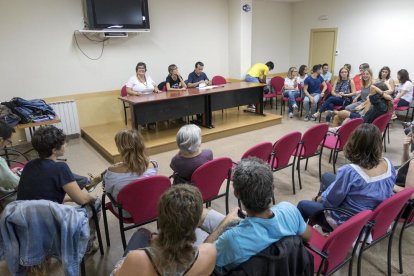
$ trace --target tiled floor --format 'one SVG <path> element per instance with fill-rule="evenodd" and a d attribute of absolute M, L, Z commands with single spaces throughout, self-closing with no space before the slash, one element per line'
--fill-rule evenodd
<path fill-rule="evenodd" d="M 313 122 L 306 122 L 296 117 L 289 119 L 286 112 L 282 124 L 242 134 L 204 143 L 202 147 L 212 149 L 215 157 L 227 156 L 237 161 L 244 151 L 251 146 L 260 142 L 267 141 L 273 142 L 283 135 L 291 131 L 296 130 L 303 132 L 315 123 Z M 297 194 L 292 195 L 291 172 L 290 168 L 275 173 L 276 201 L 288 201 L 294 204 L 303 199 L 310 199 L 317 191 L 319 187 L 318 172 L 318 158 L 309 159 L 308 171 L 304 171 L 304 166 L 302 166 L 302 179 L 303 189 L 299 190 L 296 176 Z M 92 149 L 85 141 L 79 138 L 70 141 L 66 151 L 67 162 L 73 171 L 84 175 L 89 172 L 98 174 L 108 167 L 109 163 Z M 87 275 L 109 275 L 114 265 L 123 253 L 117 220 L 109 213 L 111 246 L 105 249 L 105 256 L 100 256 L 99 252 L 86 260 Z M 386 263 L 387 241 L 383 241 L 377 246 L 364 253 L 363 262 L 363 275 L 385 275 Z M 387 145 L 387 152 L 383 155 L 390 158 L 393 164 L 399 164 L 401 155 L 403 134 L 401 124 L 397 121 L 391 125 L 390 136 L 392 143 Z M 414 262 L 410 262 L 414 259 L 414 227 L 407 231 L 404 237 L 403 247 L 405 275 L 414 275 Z M 170 151 L 151 156 L 151 159 L 158 161 L 160 165 L 160 174 L 169 176 L 172 172 L 168 164 L 176 151 Z M 398 263 L 397 248 L 399 234 L 394 236 L 392 267 L 393 274 L 398 275 L 397 268 Z M 328 162 L 329 155 L 325 151 L 322 162 L 322 172 L 332 171 L 332 167 Z M 212 207 L 224 213 L 224 199 L 220 199 L 213 202 Z M 53 265 L 49 275 L 64 275 L 57 265 Z M 0 275 L 9 275 L 5 262 L 0 262 Z M 230 196 L 230 207 L 238 206 L 234 196 Z M 347 266 L 335 275 L 347 275 L 348 271 Z M 339 165 L 346 163 L 343 154 L 339 154 Z M 102 193 L 99 186 L 93 193 L 98 196 Z M 155 230 L 155 223 L 148 226 L 151 230 Z M 133 231 L 133 230 L 127 232 L 127 241 Z M 102 220 L 101 221 L 101 229 L 104 236 Z M 400 227 L 396 230 L 399 233 Z"/>

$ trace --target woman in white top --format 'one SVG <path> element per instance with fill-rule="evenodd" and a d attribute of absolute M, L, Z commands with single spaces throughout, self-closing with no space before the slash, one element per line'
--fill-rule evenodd
<path fill-rule="evenodd" d="M 308 67 L 305 65 L 301 65 L 299 68 L 299 72 L 297 73 L 299 73 L 297 77 L 298 81 L 298 84 L 302 86 L 302 87 L 304 86 L 304 82 L 305 80 L 308 76 Z"/>
<path fill-rule="evenodd" d="M 297 104 L 295 99 L 300 96 L 300 92 L 298 86 L 297 71 L 296 67 L 290 67 L 288 71 L 287 77 L 285 78 L 284 85 L 284 91 L 283 95 L 284 97 L 288 97 L 288 104 L 289 118 L 293 118 L 293 109 L 297 110 L 298 108 Z"/>
<path fill-rule="evenodd" d="M 394 100 L 394 106 L 398 107 L 409 106 L 412 100 L 413 96 L 413 86 L 411 81 L 409 78 L 409 74 L 407 70 L 403 69 L 402 69 L 398 71 L 397 76 L 399 83 L 397 87 L 397 92 L 398 92 L 396 97 Z"/>
<path fill-rule="evenodd" d="M 154 93 L 158 93 L 160 92 L 156 84 L 152 79 L 150 76 L 146 75 L 146 64 L 143 62 L 139 62 L 136 67 L 136 75 L 135 75 L 130 78 L 126 84 L 127 90 L 128 95 L 140 96 L 141 95 Z"/>
<path fill-rule="evenodd" d="M 393 95 L 395 90 L 395 85 L 394 80 L 390 77 L 391 75 L 390 68 L 387 66 L 383 66 L 379 72 L 378 78 L 375 82 L 383 82 L 390 88 L 384 92 L 390 95 Z"/>

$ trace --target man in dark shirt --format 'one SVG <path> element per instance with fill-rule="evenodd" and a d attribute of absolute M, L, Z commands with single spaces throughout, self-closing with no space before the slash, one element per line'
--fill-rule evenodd
<path fill-rule="evenodd" d="M 201 61 L 197 61 L 195 65 L 195 70 L 189 74 L 187 82 L 187 84 L 189 88 L 193 87 L 197 87 L 201 84 L 209 85 L 212 83 L 211 82 L 207 76 L 203 71 L 204 67 L 204 65 Z"/>

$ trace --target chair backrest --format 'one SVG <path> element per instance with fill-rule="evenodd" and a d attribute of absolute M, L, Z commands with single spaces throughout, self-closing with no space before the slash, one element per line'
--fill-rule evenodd
<path fill-rule="evenodd" d="M 166 92 L 167 91 L 166 87 L 166 83 L 164 80 L 162 83 L 161 81 L 158 85 L 158 89 L 161 91 Z"/>
<path fill-rule="evenodd" d="M 387 126 L 387 125 L 391 119 L 392 115 L 392 113 L 390 112 L 388 113 L 384 113 L 386 114 L 381 115 L 375 119 L 372 123 L 372 124 L 376 125 L 382 134 L 385 130 Z"/>
<path fill-rule="evenodd" d="M 125 84 L 121 89 L 120 93 L 121 97 L 124 97 L 128 95 L 127 93 L 127 89 Z"/>
<path fill-rule="evenodd" d="M 321 249 L 321 251 L 328 254 L 328 258 L 323 267 L 322 272 L 324 275 L 328 273 L 334 269 L 339 265 L 344 262 L 345 259 L 354 242 L 358 237 L 361 231 L 371 217 L 373 212 L 370 210 L 365 210 L 355 215 L 339 226 L 326 238 L 325 242 Z M 320 258 L 319 256 L 315 257 L 315 253 L 313 258 Z M 310 242 L 312 246 L 312 239 Z"/>
<path fill-rule="evenodd" d="M 363 123 L 363 119 L 361 118 L 357 118 L 348 121 L 339 128 L 337 134 L 339 141 L 337 149 L 340 150 L 342 150 L 349 138 L 352 133 L 357 127 Z"/>
<path fill-rule="evenodd" d="M 212 79 L 212 85 L 219 85 L 226 84 L 227 82 L 225 78 L 223 76 L 217 75 L 218 76 L 214 76 Z"/>
<path fill-rule="evenodd" d="M 276 76 L 272 78 L 270 82 L 271 86 L 273 89 L 274 93 L 276 93 L 278 95 L 282 94 L 284 87 L 284 78 L 283 78 L 279 76 Z"/>
<path fill-rule="evenodd" d="M 198 187 L 202 195 L 204 201 L 209 201 L 214 198 L 219 194 L 220 188 L 224 180 L 228 178 L 231 169 L 233 164 L 231 159 L 227 157 L 220 157 L 222 158 L 217 158 L 205 163 L 196 169 L 192 174 L 191 181 L 194 185 Z"/>
<path fill-rule="evenodd" d="M 301 132 L 295 131 L 285 135 L 275 142 L 273 146 L 273 157 L 270 161 L 271 167 L 275 169 L 281 168 L 288 165 L 292 154 L 297 148 L 299 143 L 301 139 Z"/>
<path fill-rule="evenodd" d="M 225 274 L 229 276 L 246 275 L 313 275 L 313 259 L 312 254 L 307 251 L 300 236 L 287 236 L 272 244 L 243 263 Z M 220 273 L 213 273 L 213 275 L 225 275 Z"/>
<path fill-rule="evenodd" d="M 300 156 L 303 157 L 308 157 L 314 155 L 318 150 L 320 144 L 322 144 L 329 127 L 327 123 L 322 123 L 313 126 L 304 133 L 301 140 L 302 148 L 303 149 L 299 148 L 302 152 Z"/>
<path fill-rule="evenodd" d="M 372 238 L 374 241 L 386 234 L 390 226 L 400 212 L 411 196 L 414 192 L 414 188 L 407 188 L 395 194 L 380 204 L 376 207 L 373 213 L 372 218 L 375 222 L 371 232 Z"/>
<path fill-rule="evenodd" d="M 241 159 L 244 159 L 250 157 L 256 157 L 265 161 L 266 162 L 268 162 L 271 154 L 272 152 L 272 143 L 270 142 L 262 142 L 250 148 L 242 155 Z"/>
<path fill-rule="evenodd" d="M 131 215 L 135 224 L 139 224 L 157 218 L 157 205 L 160 197 L 171 185 L 169 178 L 165 176 L 155 175 L 157 176 L 152 176 L 141 178 L 126 185 L 119 193 L 117 199 L 118 203 L 122 204 L 122 208 L 129 212 Z"/>

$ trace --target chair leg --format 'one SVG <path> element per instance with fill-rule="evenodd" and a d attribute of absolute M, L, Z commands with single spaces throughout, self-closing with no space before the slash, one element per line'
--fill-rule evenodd
<path fill-rule="evenodd" d="M 125 125 L 127 125 L 127 116 L 126 107 L 127 109 L 125 102 L 123 102 L 124 111 Z"/>
<path fill-rule="evenodd" d="M 283 115 L 284 107 L 284 102 L 282 97 L 281 99 L 281 103 L 280 108 L 281 106 L 280 115 Z"/>
<path fill-rule="evenodd" d="M 333 161 L 332 159 L 333 167 L 333 173 L 336 174 L 336 170 L 335 166 L 338 155 L 338 152 L 335 151 L 333 154 Z"/>
<path fill-rule="evenodd" d="M 333 151 L 332 149 L 330 155 L 329 159 L 329 163 L 333 162 L 332 161 Z"/>
<path fill-rule="evenodd" d="M 105 202 L 106 201 L 102 200 L 103 203 L 102 204 L 103 217 L 104 223 L 104 227 L 106 239 L 107 246 L 110 246 L 110 241 L 108 225 L 107 218 L 105 203 Z M 103 196 L 105 196 L 104 194 Z"/>
<path fill-rule="evenodd" d="M 298 173 L 299 185 L 300 189 L 302 189 L 301 181 L 300 168 L 300 162 L 301 158 L 299 156 L 297 163 L 297 167 L 296 165 Z"/>
<path fill-rule="evenodd" d="M 226 216 L 229 212 L 229 191 L 231 175 L 231 170 L 229 170 L 228 177 L 227 177 L 226 194 L 225 198 L 226 202 L 225 201 L 226 207 Z"/>
<path fill-rule="evenodd" d="M 398 249 L 399 257 L 399 273 L 402 274 L 403 272 L 402 252 L 402 244 L 403 234 L 406 227 L 407 219 L 406 219 L 401 229 L 400 233 Z"/>
<path fill-rule="evenodd" d="M 95 225 L 95 229 L 99 245 L 99 247 L 101 255 L 104 255 L 104 251 L 103 246 L 101 234 L 97 212 L 92 202 L 90 205 L 90 206 L 92 210 L 94 223 Z"/>
<path fill-rule="evenodd" d="M 305 169 L 306 171 L 307 169 L 308 163 L 308 159 L 310 158 L 306 158 Z"/>
<path fill-rule="evenodd" d="M 81 274 L 82 276 L 86 276 L 86 272 L 84 258 L 82 258 L 81 265 Z"/>

